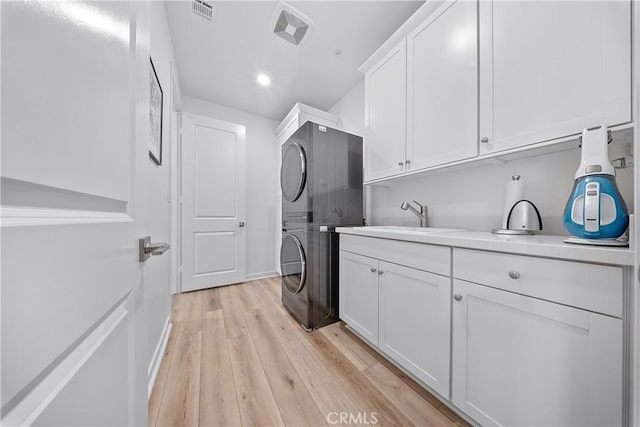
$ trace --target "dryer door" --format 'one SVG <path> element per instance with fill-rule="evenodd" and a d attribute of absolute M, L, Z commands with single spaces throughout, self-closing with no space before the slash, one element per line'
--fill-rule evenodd
<path fill-rule="evenodd" d="M 286 145 L 283 151 L 283 155 L 280 178 L 282 193 L 284 199 L 289 202 L 294 202 L 299 198 L 304 189 L 306 182 L 306 175 L 307 169 L 306 158 L 306 154 L 302 146 L 295 141 Z"/>
<path fill-rule="evenodd" d="M 303 247 L 299 239 L 295 235 L 287 234 L 283 237 L 280 256 L 281 262 L 282 279 L 285 290 L 292 294 L 297 294 L 303 289 L 306 278 L 306 259 Z"/>

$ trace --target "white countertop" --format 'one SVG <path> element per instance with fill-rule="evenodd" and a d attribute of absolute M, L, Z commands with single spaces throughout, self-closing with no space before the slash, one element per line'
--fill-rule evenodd
<path fill-rule="evenodd" d="M 488 232 L 470 231 L 443 231 L 425 232 L 395 229 L 376 229 L 376 227 L 337 227 L 335 232 L 347 234 L 422 243 L 454 247 L 543 257 L 597 263 L 630 266 L 634 266 L 634 252 L 628 248 L 622 248 L 580 245 L 571 244 L 563 242 L 566 236 L 547 235 L 499 235 Z"/>

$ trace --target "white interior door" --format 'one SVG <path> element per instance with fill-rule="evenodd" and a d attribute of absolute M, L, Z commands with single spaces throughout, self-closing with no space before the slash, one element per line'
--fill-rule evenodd
<path fill-rule="evenodd" d="M 240 282 L 246 279 L 245 255 L 245 127 L 230 123 L 190 114 L 183 114 L 182 127 L 181 168 L 182 183 L 181 211 L 182 239 L 181 251 L 182 273 L 181 288 L 182 292 Z"/>
<path fill-rule="evenodd" d="M 148 350 L 143 292 L 145 265 L 138 262 L 138 238 L 145 225 L 140 216 L 141 195 L 152 192 L 152 184 L 142 180 L 142 167 L 152 168 L 147 151 L 149 80 L 148 29 L 148 6 L 129 2 L 2 2 L 2 205 L 1 400 L 3 425 L 145 425 L 146 421 Z"/>

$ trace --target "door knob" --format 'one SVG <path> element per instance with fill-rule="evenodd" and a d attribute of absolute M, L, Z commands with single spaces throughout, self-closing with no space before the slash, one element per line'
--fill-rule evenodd
<path fill-rule="evenodd" d="M 404 164 L 404 162 L 398 162 L 398 166 L 403 166 Z"/>
<path fill-rule="evenodd" d="M 166 243 L 151 243 L 150 236 L 146 236 L 146 237 L 139 239 L 139 262 L 144 262 L 150 257 L 164 254 L 170 247 L 170 245 Z"/>
<path fill-rule="evenodd" d="M 238 223 L 239 227 L 243 228 L 241 227 L 245 227 L 245 223 L 244 221 L 241 221 Z"/>
<path fill-rule="evenodd" d="M 488 143 L 489 140 L 488 137 L 483 137 L 482 139 L 481 137 L 481 142 L 484 143 Z"/>
<path fill-rule="evenodd" d="M 453 298 L 457 301 L 461 301 L 462 299 L 462 295 L 460 294 L 454 294 Z"/>
<path fill-rule="evenodd" d="M 518 271 L 514 270 L 511 271 L 510 270 L 508 274 L 510 278 L 514 279 L 514 280 L 519 278 L 520 277 L 520 273 Z"/>
<path fill-rule="evenodd" d="M 378 273 L 378 275 L 382 275 L 384 272 L 385 271 L 379 270 Z"/>
<path fill-rule="evenodd" d="M 378 270 L 375 268 L 371 267 L 371 269 L 370 269 L 372 273 L 374 273 Z"/>

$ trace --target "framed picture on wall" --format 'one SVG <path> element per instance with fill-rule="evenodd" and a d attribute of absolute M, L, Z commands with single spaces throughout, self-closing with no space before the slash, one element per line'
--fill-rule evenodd
<path fill-rule="evenodd" d="M 150 88 L 149 111 L 150 128 L 149 137 L 149 157 L 158 165 L 162 165 L 162 124 L 163 102 L 163 92 L 152 60 L 150 57 Z"/>

